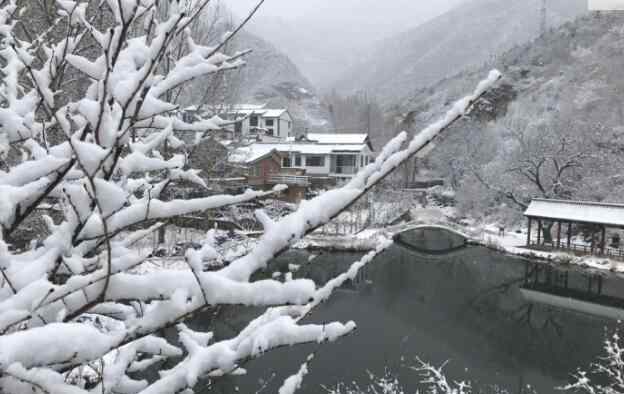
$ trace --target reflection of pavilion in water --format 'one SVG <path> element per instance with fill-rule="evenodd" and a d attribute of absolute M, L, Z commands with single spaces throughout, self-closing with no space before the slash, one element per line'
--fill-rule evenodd
<path fill-rule="evenodd" d="M 530 262 L 526 261 L 524 283 L 520 288 L 521 293 L 528 302 L 548 305 L 554 307 L 604 318 L 615 319 L 619 320 L 624 319 L 624 291 L 618 279 L 610 279 L 594 273 L 560 269 L 550 265 Z"/>

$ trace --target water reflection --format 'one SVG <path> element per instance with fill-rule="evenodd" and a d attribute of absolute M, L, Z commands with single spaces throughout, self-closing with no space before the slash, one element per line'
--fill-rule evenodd
<path fill-rule="evenodd" d="M 555 307 L 599 317 L 620 320 L 624 319 L 624 288 L 614 285 L 618 281 L 606 280 L 603 275 L 575 270 L 568 270 L 558 269 L 552 266 L 527 262 L 525 272 L 525 281 L 521 288 L 521 292 L 527 302 L 545 304 Z"/>
<path fill-rule="evenodd" d="M 447 254 L 461 249 L 466 246 L 466 239 L 460 235 L 442 228 L 436 227 L 423 226 L 418 228 L 411 229 L 399 234 L 395 238 L 395 242 L 401 246 L 419 253 L 432 254 L 432 255 L 441 254 Z"/>
<path fill-rule="evenodd" d="M 405 368 L 417 356 L 435 364 L 450 360 L 446 370 L 449 376 L 457 380 L 470 379 L 478 393 L 499 392 L 498 386 L 514 393 L 553 393 L 555 387 L 567 382 L 570 373 L 599 355 L 605 327 L 612 328 L 615 324 L 614 320 L 526 297 L 526 290 L 546 292 L 548 285 L 565 283 L 560 275 L 567 275 L 568 287 L 589 280 L 587 274 L 575 271 L 564 274 L 559 271 L 535 271 L 530 264 L 480 248 L 468 248 L 444 259 L 416 255 L 394 246 L 373 262 L 360 276 L 318 309 L 309 320 L 315 322 L 355 320 L 358 324 L 358 332 L 332 345 L 321 345 L 300 393 L 323 393 L 322 385 L 330 387 L 339 382 L 368 382 L 367 370 L 382 376 L 386 368 L 397 373 L 408 392 L 415 392 L 419 386 L 419 376 Z M 233 392 L 254 393 L 264 384 L 264 392 L 276 392 L 284 378 L 295 372 L 308 354 L 318 349 L 318 344 L 277 350 L 244 366 L 249 370 L 248 376 L 227 378 L 218 382 L 218 392 Z M 307 265 L 307 256 L 299 252 L 283 257 L 273 263 L 274 270 L 293 262 L 305 263 L 298 274 L 322 283 L 346 269 L 358 256 L 346 254 L 328 254 L 320 256 Z M 260 311 L 245 308 L 244 320 L 238 308 L 227 323 L 232 328 L 216 327 L 221 337 L 229 337 Z M 601 293 L 615 298 L 623 282 L 618 279 L 601 278 Z"/>

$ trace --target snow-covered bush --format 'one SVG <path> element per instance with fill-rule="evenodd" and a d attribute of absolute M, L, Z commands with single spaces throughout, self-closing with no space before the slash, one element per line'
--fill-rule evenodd
<path fill-rule="evenodd" d="M 408 368 L 410 370 L 418 374 L 421 379 L 422 393 L 443 394 L 468 394 L 472 392 L 470 383 L 464 381 L 458 382 L 450 382 L 443 372 L 444 366 L 436 367 L 417 358 L 417 364 Z M 328 394 L 407 394 L 408 392 L 402 385 L 399 378 L 387 370 L 381 377 L 368 371 L 369 383 L 365 386 L 361 386 L 355 383 L 349 385 L 341 383 L 331 388 L 324 388 Z"/>
<path fill-rule="evenodd" d="M 202 380 L 241 372 L 240 363 L 277 347 L 308 342 L 332 341 L 353 331 L 355 322 L 299 325 L 300 320 L 391 242 L 385 241 L 346 272 L 319 289 L 311 280 L 253 280 L 253 275 L 295 241 L 332 219 L 456 120 L 501 76 L 495 71 L 468 97 L 458 102 L 441 121 L 428 128 L 408 143 L 404 132 L 387 145 L 376 160 L 343 187 L 302 203 L 298 210 L 274 222 L 263 210 L 255 213 L 265 232 L 253 250 L 217 271 L 203 271 L 206 261 L 224 259 L 215 246 L 215 235 L 210 231 L 200 248 L 185 251 L 186 271 L 161 270 L 140 275 L 134 271 L 146 258 L 130 246 L 176 216 L 212 210 L 265 197 L 283 189 L 188 199 L 165 200 L 165 190 L 180 181 L 206 186 L 195 170 L 187 168 L 184 155 L 161 154 L 161 146 L 183 147 L 175 132 L 194 131 L 203 136 L 225 125 L 219 117 L 187 123 L 174 115 L 178 108 L 173 102 L 183 86 L 200 77 L 241 67 L 245 53 L 221 54 L 230 34 L 213 47 L 194 42 L 189 26 L 200 16 L 210 0 L 127 0 L 27 2 L 24 9 L 13 0 L 0 2 L 0 55 L 2 67 L 0 118 L 0 149 L 4 165 L 0 178 L 0 391 L 4 393 L 187 393 Z M 270 308 L 231 339 L 214 342 L 212 332 L 194 332 L 181 323 L 189 317 L 217 306 L 239 304 Z M 46 234 L 32 240 L 30 250 L 18 249 L 15 234 L 43 203 L 58 206 L 61 214 L 54 218 L 45 216 Z M 48 28 L 26 34 L 34 23 L 20 19 L 34 2 L 46 7 Z M 175 360 L 173 368 L 154 375 L 153 380 L 136 380 L 136 372 L 157 368 L 166 360 Z M 176 327 L 180 343 L 174 345 L 158 335 L 166 327 Z"/>
<path fill-rule="evenodd" d="M 576 393 L 599 394 L 614 394 L 624 392 L 624 348 L 622 347 L 621 338 L 618 330 L 611 335 L 605 338 L 603 348 L 604 354 L 591 364 L 587 371 L 580 369 L 573 374 L 573 382 L 560 389 Z"/>

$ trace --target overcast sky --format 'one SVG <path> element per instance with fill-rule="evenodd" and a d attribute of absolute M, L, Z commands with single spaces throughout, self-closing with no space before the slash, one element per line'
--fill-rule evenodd
<path fill-rule="evenodd" d="M 254 19 L 249 28 L 275 45 L 295 62 L 303 72 L 317 87 L 331 84 L 333 78 L 338 78 L 365 51 L 372 48 L 375 43 L 392 35 L 406 31 L 444 12 L 466 0 L 266 0 L 259 12 Z M 258 0 L 221 0 L 240 18 L 248 14 Z"/>
<path fill-rule="evenodd" d="M 260 11 L 259 16 L 276 16 L 288 20 L 312 20 L 332 25 L 342 24 L 346 27 L 355 23 L 361 24 L 369 28 L 378 28 L 380 33 L 391 33 L 403 31 L 419 24 L 424 20 L 428 19 L 445 11 L 463 0 L 266 0 Z M 257 0 L 227 0 L 226 4 L 236 13 L 240 15 L 245 14 L 256 4 Z"/>

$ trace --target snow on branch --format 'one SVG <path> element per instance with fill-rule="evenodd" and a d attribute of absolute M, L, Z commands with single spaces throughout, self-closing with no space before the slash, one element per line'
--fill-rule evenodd
<path fill-rule="evenodd" d="M 456 102 L 443 118 L 415 135 L 406 148 L 401 149 L 407 138 L 407 134 L 402 132 L 385 146 L 377 159 L 362 170 L 344 187 L 329 191 L 311 200 L 302 202 L 297 210 L 266 229 L 257 246 L 251 253 L 235 261 L 229 266 L 223 269 L 222 273 L 230 278 L 243 281 L 248 279 L 254 272 L 265 267 L 268 261 L 278 253 L 307 234 L 324 225 L 347 209 L 399 166 L 424 149 L 442 132 L 467 113 L 475 102 L 503 76 L 497 71 L 493 69 L 485 80 L 481 81 L 472 94 Z"/>
<path fill-rule="evenodd" d="M 300 389 L 303 382 L 304 377 L 308 374 L 308 364 L 312 359 L 314 355 L 310 355 L 305 363 L 302 364 L 299 370 L 296 374 L 292 375 L 285 380 L 283 384 L 279 389 L 278 394 L 293 394 Z"/>
<path fill-rule="evenodd" d="M 614 333 L 606 337 L 603 344 L 603 355 L 593 362 L 587 370 L 580 369 L 572 374 L 573 382 L 557 389 L 578 393 L 578 392 L 590 394 L 609 394 L 620 393 L 624 391 L 624 347 L 622 347 L 621 338 L 617 329 Z"/>
<path fill-rule="evenodd" d="M 336 217 L 407 159 L 425 148 L 435 137 L 463 115 L 501 75 L 494 71 L 471 95 L 458 102 L 445 117 L 408 141 L 404 132 L 390 142 L 376 159 L 347 185 L 302 203 L 297 211 L 276 221 L 260 210 L 257 215 L 265 230 L 255 249 L 218 271 L 204 272 L 203 262 L 219 258 L 209 235 L 201 249 L 184 254 L 189 270 L 166 270 L 140 275 L 133 271 L 147 259 L 132 249 L 134 243 L 176 217 L 258 200 L 283 191 L 282 185 L 267 191 L 247 191 L 237 194 L 174 200 L 167 191 L 189 180 L 208 191 L 208 186 L 187 163 L 188 148 L 175 134 L 180 131 L 208 134 L 229 124 L 218 116 L 189 123 L 178 117 L 177 93 L 191 81 L 241 67 L 248 52 L 222 53 L 231 35 L 210 46 L 195 40 L 193 26 L 202 18 L 210 0 L 159 2 L 153 0 L 57 1 L 50 5 L 58 18 L 32 23 L 32 35 L 15 30 L 25 10 L 14 0 L 0 5 L 0 54 L 3 78 L 0 82 L 0 236 L 0 392 L 85 393 L 81 381 L 86 369 L 94 381 L 90 392 L 165 393 L 191 389 L 201 380 L 238 372 L 245 361 L 282 346 L 333 341 L 354 331 L 354 321 L 301 325 L 301 320 L 392 243 L 388 240 L 319 289 L 312 280 L 254 280 L 254 275 L 294 242 Z M 195 313 L 212 310 L 221 305 L 251 305 L 269 308 L 232 338 L 213 342 L 213 334 L 193 331 L 181 323 Z M 134 380 L 131 372 L 160 367 L 158 362 L 174 358 L 180 362 L 153 380 Z M 19 239 L 29 219 L 40 220 L 46 228 L 32 239 Z M 157 335 L 166 327 L 177 327 L 180 346 L 174 345 Z M 284 392 L 291 392 L 304 375 L 304 368 L 287 384 Z M 99 327 L 95 321 L 108 321 L 111 326 Z"/>

